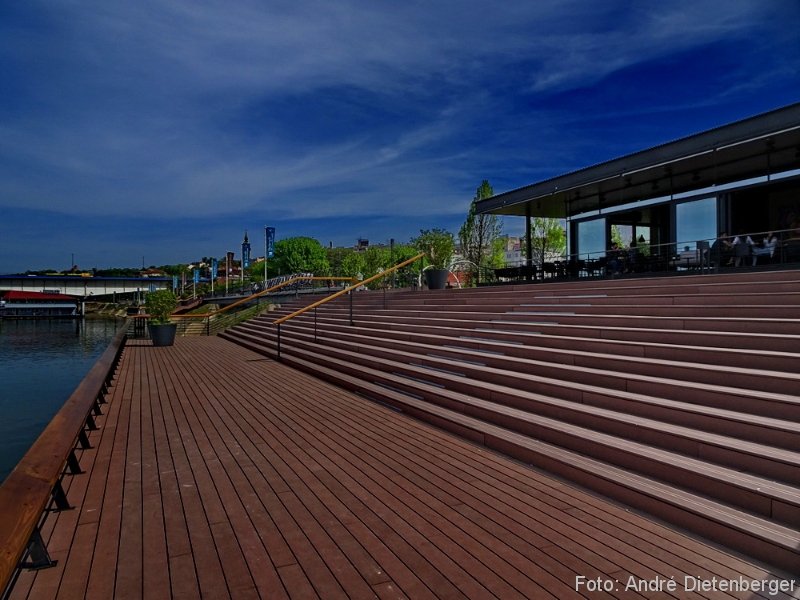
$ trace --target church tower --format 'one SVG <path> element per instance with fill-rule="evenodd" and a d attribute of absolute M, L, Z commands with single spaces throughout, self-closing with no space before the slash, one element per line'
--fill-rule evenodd
<path fill-rule="evenodd" d="M 247 232 L 245 231 L 244 239 L 242 245 L 242 270 L 246 269 L 250 266 L 251 254 L 251 247 L 248 238 Z"/>

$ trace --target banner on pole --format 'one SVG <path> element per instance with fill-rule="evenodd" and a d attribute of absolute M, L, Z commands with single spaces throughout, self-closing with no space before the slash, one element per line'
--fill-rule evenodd
<path fill-rule="evenodd" d="M 273 227 L 265 227 L 266 245 L 266 258 L 274 258 L 275 227 Z"/>
<path fill-rule="evenodd" d="M 216 281 L 218 273 L 218 259 L 214 258 L 212 258 L 211 267 L 211 271 L 210 275 L 212 283 Z"/>

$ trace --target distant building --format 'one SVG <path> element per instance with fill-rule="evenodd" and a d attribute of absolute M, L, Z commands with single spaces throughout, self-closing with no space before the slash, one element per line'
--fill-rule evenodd
<path fill-rule="evenodd" d="M 522 240 L 520 237 L 512 236 L 505 236 L 498 238 L 503 244 L 504 261 L 507 266 L 518 266 L 524 264 L 525 261 L 522 250 Z"/>
<path fill-rule="evenodd" d="M 151 268 L 140 271 L 140 276 L 149 278 L 150 277 L 156 277 L 160 278 L 167 277 L 167 273 L 159 269 Z"/>
<path fill-rule="evenodd" d="M 78 298 L 66 294 L 11 290 L 0 293 L 0 319 L 17 318 L 39 318 L 74 317 L 78 315 Z"/>

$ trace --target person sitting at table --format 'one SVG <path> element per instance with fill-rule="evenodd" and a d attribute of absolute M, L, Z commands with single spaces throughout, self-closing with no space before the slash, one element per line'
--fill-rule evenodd
<path fill-rule="evenodd" d="M 726 266 L 733 263 L 733 245 L 730 240 L 726 231 L 723 231 L 713 243 L 711 247 L 711 260 L 715 263 L 717 267 Z"/>
<path fill-rule="evenodd" d="M 751 255 L 751 250 L 754 244 L 752 238 L 748 235 L 744 236 L 736 235 L 732 243 L 733 251 L 735 259 L 735 266 L 737 267 L 741 266 L 742 258 Z"/>
<path fill-rule="evenodd" d="M 634 237 L 631 241 L 629 246 L 627 259 L 626 264 L 626 272 L 634 272 L 636 267 L 637 257 L 637 251 L 638 251 L 636 238 Z"/>
<path fill-rule="evenodd" d="M 778 237 L 772 232 L 768 232 L 766 236 L 764 237 L 760 246 L 754 246 L 752 249 L 753 260 L 752 258 L 752 265 L 756 267 L 758 256 L 769 257 L 770 261 L 773 257 L 778 244 Z"/>
<path fill-rule="evenodd" d="M 623 262 L 620 249 L 617 243 L 613 243 L 611 249 L 608 253 L 608 267 L 610 274 L 614 277 L 618 275 L 622 272 Z"/>

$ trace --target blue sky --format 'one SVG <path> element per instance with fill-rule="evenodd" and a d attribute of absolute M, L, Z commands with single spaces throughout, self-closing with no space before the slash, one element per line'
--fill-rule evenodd
<path fill-rule="evenodd" d="M 0 1 L 0 273 L 69 266 L 72 255 L 81 268 L 179 263 L 238 249 L 247 229 L 256 254 L 263 253 L 263 226 L 275 226 L 278 239 L 304 234 L 335 245 L 352 245 L 357 238 L 406 241 L 423 228 L 444 227 L 456 233 L 480 182 L 486 178 L 499 193 L 800 100 L 800 2 L 792 0 L 593 1 L 388 1 L 112 0 Z M 522 220 L 507 219 L 506 233 L 521 233 Z"/>

